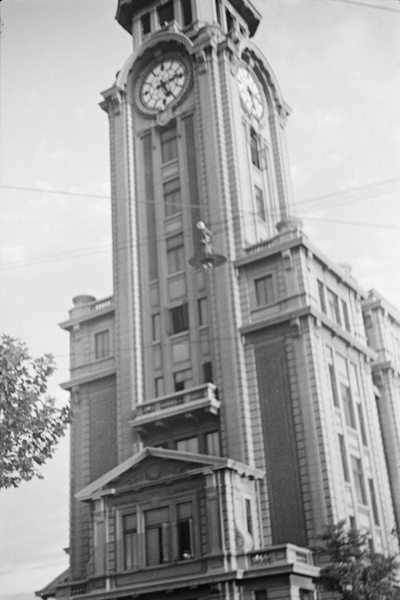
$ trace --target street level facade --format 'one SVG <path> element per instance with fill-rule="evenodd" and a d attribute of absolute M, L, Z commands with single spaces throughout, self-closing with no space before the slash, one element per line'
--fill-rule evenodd
<path fill-rule="evenodd" d="M 400 523 L 399 467 L 400 453 L 400 322 L 398 313 L 375 292 L 365 293 L 353 278 L 350 267 L 333 263 L 303 234 L 301 221 L 295 217 L 284 131 L 290 111 L 267 59 L 252 40 L 262 17 L 249 0 L 118 0 L 117 21 L 132 38 L 133 51 L 100 103 L 109 118 L 112 192 L 113 297 L 99 300 L 87 295 L 77 296 L 64 327 L 71 339 L 71 379 L 63 385 L 70 391 L 74 414 L 71 438 L 70 569 L 38 594 L 45 598 L 117 599 L 138 597 L 155 600 L 168 596 L 183 600 L 206 598 L 256 600 L 317 598 L 319 567 L 312 550 L 326 526 L 341 520 L 368 533 L 372 547 L 380 553 L 398 552 L 395 532 Z"/>

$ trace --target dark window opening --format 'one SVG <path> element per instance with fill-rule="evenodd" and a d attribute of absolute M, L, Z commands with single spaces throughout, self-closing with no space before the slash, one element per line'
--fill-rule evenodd
<path fill-rule="evenodd" d="M 206 454 L 212 456 L 221 456 L 220 442 L 219 431 L 212 431 L 214 432 L 209 432 L 205 434 L 206 450 Z"/>
<path fill-rule="evenodd" d="M 255 192 L 256 210 L 257 216 L 264 221 L 266 221 L 266 212 L 265 208 L 264 195 L 262 190 L 257 186 L 255 186 Z"/>
<path fill-rule="evenodd" d="M 166 217 L 171 216 L 181 211 L 181 199 L 180 182 L 178 178 L 177 178 L 164 184 L 164 193 L 165 213 Z"/>
<path fill-rule="evenodd" d="M 178 551 L 180 560 L 185 560 L 189 559 L 193 557 L 192 546 L 192 537 L 191 532 L 192 526 L 191 519 L 186 519 L 188 520 L 179 521 L 177 529 L 178 539 Z"/>
<path fill-rule="evenodd" d="M 364 417 L 362 407 L 360 403 L 357 403 L 357 409 L 359 420 L 360 429 L 362 441 L 364 446 L 367 446 L 368 444 L 366 431 Z"/>
<path fill-rule="evenodd" d="M 335 293 L 328 289 L 327 294 L 328 292 L 328 299 L 329 315 L 331 319 L 335 321 L 338 325 L 341 325 L 341 320 L 339 306 L 339 302 L 338 297 Z"/>
<path fill-rule="evenodd" d="M 185 452 L 198 453 L 199 451 L 198 440 L 197 436 L 193 436 L 195 437 L 186 438 L 181 440 L 177 440 L 175 444 L 176 451 Z"/>
<path fill-rule="evenodd" d="M 321 309 L 324 314 L 327 314 L 327 310 L 325 296 L 324 286 L 322 282 L 318 280 L 317 279 L 319 297 L 320 305 Z"/>
<path fill-rule="evenodd" d="M 98 359 L 104 358 L 110 355 L 110 338 L 109 331 L 107 330 L 95 334 L 95 358 Z"/>
<path fill-rule="evenodd" d="M 226 17 L 227 29 L 228 33 L 234 29 L 235 27 L 235 20 L 233 16 L 230 12 L 231 11 L 226 10 Z"/>
<path fill-rule="evenodd" d="M 203 382 L 206 383 L 212 383 L 213 381 L 213 376 L 212 363 L 210 362 L 206 362 L 202 364 L 203 376 Z"/>
<path fill-rule="evenodd" d="M 183 18 L 183 26 L 187 26 L 191 24 L 193 19 L 192 10 L 191 0 L 181 0 L 181 6 Z"/>
<path fill-rule="evenodd" d="M 170 561 L 170 536 L 169 511 L 166 507 L 162 509 L 149 510 L 145 512 L 145 531 L 146 553 L 146 563 L 148 566 L 161 564 Z"/>
<path fill-rule="evenodd" d="M 173 20 L 174 20 L 174 13 L 173 2 L 171 1 L 162 5 L 157 8 L 158 16 L 160 27 L 162 27 L 166 25 Z"/>
<path fill-rule="evenodd" d="M 167 239 L 167 258 L 168 274 L 173 274 L 184 270 L 185 266 L 184 244 L 183 235 L 184 234 L 180 234 L 171 238 Z"/>
<path fill-rule="evenodd" d="M 221 11 L 220 0 L 215 0 L 215 5 L 217 21 L 220 26 L 222 25 L 221 18 Z"/>
<path fill-rule="evenodd" d="M 259 142 L 258 137 L 254 129 L 251 128 L 250 133 L 250 140 L 251 160 L 252 164 L 256 166 L 259 170 L 260 168 L 261 162 L 260 164 L 260 159 Z"/>
<path fill-rule="evenodd" d="M 346 425 L 356 430 L 356 424 L 354 408 L 353 401 L 350 388 L 349 386 L 342 383 L 340 383 L 341 394 L 343 402 Z"/>
<path fill-rule="evenodd" d="M 349 332 L 351 331 L 349 315 L 347 303 L 343 300 L 341 300 L 343 317 L 346 330 Z"/>
<path fill-rule="evenodd" d="M 340 452 L 342 464 L 344 479 L 347 483 L 348 482 L 350 481 L 348 464 L 346 451 L 344 439 L 343 435 L 339 434 L 338 435 Z"/>
<path fill-rule="evenodd" d="M 207 324 L 207 299 L 205 298 L 200 298 L 198 301 L 198 312 L 199 326 L 202 326 Z"/>
<path fill-rule="evenodd" d="M 339 398 L 337 385 L 334 367 L 333 363 L 328 365 L 329 371 L 330 381 L 332 394 L 334 405 L 335 407 L 339 408 Z"/>
<path fill-rule="evenodd" d="M 123 558 L 124 570 L 129 570 L 133 569 L 135 565 L 136 545 L 137 532 L 136 525 L 136 514 L 131 514 L 123 516 Z"/>
<path fill-rule="evenodd" d="M 251 503 L 249 499 L 245 499 L 245 507 L 247 530 L 250 535 L 253 535 L 253 524 L 251 507 Z"/>
<path fill-rule="evenodd" d="M 189 329 L 188 304 L 186 303 L 179 306 L 170 309 L 171 321 L 172 330 L 172 334 L 176 334 L 185 331 Z"/>
<path fill-rule="evenodd" d="M 141 29 L 142 35 L 146 35 L 150 33 L 151 32 L 151 28 L 150 13 L 143 14 L 140 20 L 141 24 Z"/>
<path fill-rule="evenodd" d="M 357 501 L 365 505 L 367 504 L 366 492 L 365 488 L 364 479 L 361 460 L 351 455 L 351 461 L 354 483 L 356 494 Z"/>
<path fill-rule="evenodd" d="M 372 509 L 374 520 L 375 525 L 379 526 L 380 524 L 378 509 L 377 505 L 375 492 L 373 480 L 372 479 L 368 479 L 369 487 L 371 502 Z"/>
<path fill-rule="evenodd" d="M 164 163 L 176 159 L 178 156 L 178 151 L 177 136 L 176 125 L 163 130 L 160 134 L 161 149 L 162 159 L 162 163 Z"/>
<path fill-rule="evenodd" d="M 272 275 L 268 275 L 266 276 L 255 280 L 256 303 L 258 307 L 264 306 L 273 302 L 274 297 L 273 294 L 273 288 Z"/>
<path fill-rule="evenodd" d="M 191 370 L 187 368 L 187 370 L 176 372 L 173 375 L 174 387 L 174 391 L 178 392 L 184 390 L 188 384 L 190 388 L 192 380 Z"/>

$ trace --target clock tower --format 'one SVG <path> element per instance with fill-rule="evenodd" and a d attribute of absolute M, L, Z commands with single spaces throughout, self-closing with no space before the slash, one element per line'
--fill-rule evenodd
<path fill-rule="evenodd" d="M 132 38 L 133 51 L 100 103 L 110 120 L 114 297 L 99 301 L 89 296 L 77 296 L 64 328 L 71 333 L 71 380 L 63 386 L 71 391 L 74 408 L 71 449 L 71 569 L 57 584 L 57 597 L 112 599 L 139 597 L 158 600 L 168 593 L 181 600 L 212 598 L 263 600 L 267 598 L 313 598 L 319 571 L 308 547 L 315 545 L 326 524 L 344 520 L 369 532 L 378 552 L 391 550 L 390 531 L 395 523 L 371 374 L 371 351 L 368 346 L 360 307 L 363 293 L 347 271 L 328 260 L 302 233 L 300 221 L 293 216 L 284 130 L 289 111 L 268 61 L 252 40 L 262 17 L 249 0 L 119 0 L 116 19 Z M 55 595 L 42 589 L 42 597 Z"/>

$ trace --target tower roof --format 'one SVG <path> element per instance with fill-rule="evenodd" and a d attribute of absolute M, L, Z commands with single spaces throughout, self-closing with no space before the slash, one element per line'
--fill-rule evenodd
<path fill-rule="evenodd" d="M 130 33 L 134 15 L 145 8 L 149 8 L 149 0 L 118 0 L 118 5 L 116 19 L 120 25 Z M 261 20 L 261 16 L 250 0 L 230 0 L 232 5 L 248 24 L 250 35 L 253 36 Z"/>

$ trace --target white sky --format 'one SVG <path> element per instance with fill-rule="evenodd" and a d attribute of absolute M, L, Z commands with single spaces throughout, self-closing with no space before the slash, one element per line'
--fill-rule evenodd
<path fill-rule="evenodd" d="M 56 324 L 66 319 L 72 296 L 87 292 L 99 298 L 111 295 L 110 210 L 109 200 L 59 195 L 57 191 L 109 195 L 108 119 L 98 106 L 101 91 L 109 87 L 131 50 L 130 36 L 114 21 L 117 0 L 2 0 L 1 93 L 1 184 L 56 191 L 48 193 L 1 188 L 1 240 L 0 301 L 1 332 L 24 339 L 35 356 L 52 351 L 59 368 L 52 381 L 51 393 L 65 403 L 67 396 L 57 385 L 68 378 L 68 337 Z M 374 287 L 400 308 L 400 281 L 398 270 L 400 243 L 400 118 L 400 2 L 396 0 L 364 0 L 364 4 L 375 4 L 380 10 L 340 0 L 258 0 L 253 2 L 265 17 L 254 40 L 260 46 L 274 70 L 286 100 L 293 111 L 286 126 L 295 197 L 309 237 L 333 260 L 352 264 L 355 277 L 365 289 Z M 0 600 L 27 600 L 68 565 L 62 548 L 68 546 L 68 444 L 66 439 L 44 471 L 45 479 L 22 484 L 18 490 L 0 492 Z M 301 206 L 300 201 L 388 181 L 392 182 L 364 189 L 353 195 L 343 194 Z M 330 223 L 321 219 L 368 223 L 373 226 Z"/>

